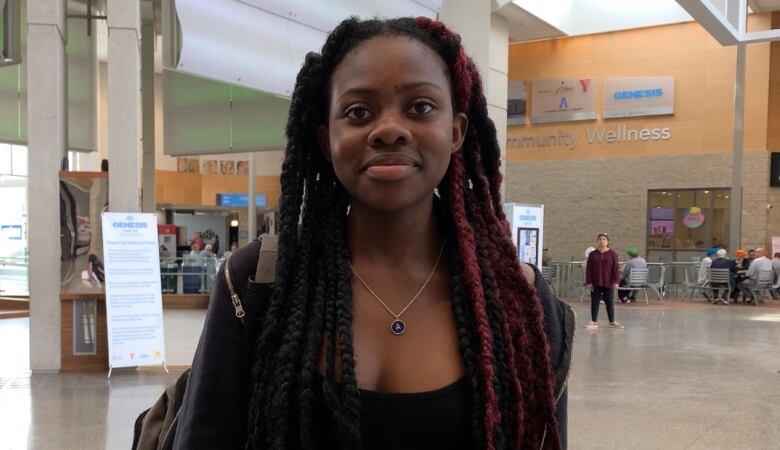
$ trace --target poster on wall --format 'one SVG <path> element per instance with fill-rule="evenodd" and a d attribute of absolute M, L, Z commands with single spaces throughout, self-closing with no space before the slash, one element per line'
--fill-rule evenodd
<path fill-rule="evenodd" d="M 61 282 L 60 293 L 104 293 L 104 274 L 101 214 L 108 206 L 108 180 L 106 172 L 60 172 L 59 194 L 60 206 Z"/>
<path fill-rule="evenodd" d="M 244 175 L 244 176 L 248 175 L 249 171 L 249 161 L 238 161 L 236 167 L 236 174 L 239 175 Z"/>
<path fill-rule="evenodd" d="M 165 351 L 161 287 L 158 232 L 156 215 L 151 213 L 136 213 L 106 212 L 102 216 L 106 277 L 106 306 L 109 358 L 109 368 L 155 365 L 165 364 Z"/>
<path fill-rule="evenodd" d="M 674 114 L 675 77 L 611 77 L 604 80 L 603 118 L 617 118 Z"/>
<path fill-rule="evenodd" d="M 216 175 L 219 173 L 218 160 L 203 160 L 202 163 L 202 173 L 210 175 Z"/>
<path fill-rule="evenodd" d="M 595 96 L 595 81 L 591 78 L 548 78 L 533 80 L 531 101 L 532 109 L 532 124 L 584 120 L 592 120 L 597 118 Z"/>
<path fill-rule="evenodd" d="M 527 89 L 527 85 L 526 81 L 513 81 L 508 84 L 507 125 L 525 125 L 526 121 Z"/>
<path fill-rule="evenodd" d="M 183 173 L 185 173 L 189 171 L 189 159 L 180 157 L 178 158 L 177 159 L 177 171 Z"/>
<path fill-rule="evenodd" d="M 235 165 L 234 161 L 230 160 L 221 160 L 220 163 L 220 173 L 224 175 L 234 175 L 235 173 Z"/>
<path fill-rule="evenodd" d="M 518 257 L 521 262 L 537 265 L 540 265 L 543 248 L 543 237 L 544 205 L 534 204 L 506 203 L 504 206 L 506 214 L 510 221 L 510 225 L 512 232 L 512 237 L 518 252 Z"/>

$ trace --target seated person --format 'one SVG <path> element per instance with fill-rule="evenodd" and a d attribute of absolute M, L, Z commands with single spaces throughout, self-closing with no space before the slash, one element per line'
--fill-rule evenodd
<path fill-rule="evenodd" d="M 645 269 L 648 267 L 645 259 L 639 256 L 639 250 L 633 247 L 627 249 L 627 254 L 632 258 L 626 263 L 621 275 L 620 286 L 627 286 L 629 282 L 631 270 L 636 269 Z M 636 298 L 636 290 L 625 290 L 619 289 L 618 293 L 622 303 L 633 302 Z"/>
<path fill-rule="evenodd" d="M 713 260 L 711 259 L 717 254 L 717 249 L 713 247 L 708 249 L 706 253 L 706 257 L 701 260 L 697 279 L 697 283 L 699 286 L 703 286 L 707 285 L 708 281 L 708 270 L 711 266 Z M 709 296 L 705 290 L 702 290 L 703 294 L 708 300 L 713 301 Z"/>
<path fill-rule="evenodd" d="M 737 273 L 737 267 L 735 261 L 731 260 L 726 257 L 727 253 L 725 249 L 719 249 L 716 254 L 716 256 L 711 265 L 711 269 L 729 269 L 729 286 L 732 292 L 732 300 L 736 300 L 736 286 L 735 277 Z M 720 298 L 720 290 L 713 286 L 713 292 L 714 296 L 712 300 Z M 724 300 L 728 291 L 724 290 Z M 722 288 L 726 286 L 718 286 Z"/>
<path fill-rule="evenodd" d="M 751 299 L 751 303 L 757 304 L 758 300 L 750 290 L 757 286 L 759 272 L 764 271 L 773 271 L 772 262 L 766 257 L 764 248 L 759 248 L 754 252 L 757 256 L 750 264 L 746 275 L 747 279 L 742 282 L 738 286 L 743 295 L 743 301 L 747 301 L 749 295 Z"/>
<path fill-rule="evenodd" d="M 773 279 L 774 283 L 776 283 L 780 274 L 780 252 L 775 252 L 772 261 L 772 265 L 774 273 L 774 277 Z M 774 299 L 776 299 L 780 293 L 780 287 L 777 291 L 774 290 L 771 292 Z"/>

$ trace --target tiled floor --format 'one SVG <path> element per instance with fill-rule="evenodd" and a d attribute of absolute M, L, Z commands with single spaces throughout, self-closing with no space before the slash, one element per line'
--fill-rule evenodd
<path fill-rule="evenodd" d="M 668 301 L 664 304 L 618 306 L 618 319 L 626 325 L 626 330 L 600 329 L 588 332 L 583 326 L 589 317 L 589 304 L 574 303 L 579 322 L 570 392 L 569 440 L 571 449 L 780 449 L 780 309 L 777 305 L 756 307 L 735 305 L 726 307 Z M 19 335 L 27 319 L 0 321 L 0 444 L 0 448 L 71 449 L 124 449 L 130 446 L 134 417 L 160 394 L 164 386 L 176 376 L 116 371 L 109 382 L 104 374 L 86 375 L 26 374 L 20 371 L 26 363 L 24 352 L 8 350 L 25 342 Z M 606 325 L 605 311 L 601 309 L 602 325 Z"/>

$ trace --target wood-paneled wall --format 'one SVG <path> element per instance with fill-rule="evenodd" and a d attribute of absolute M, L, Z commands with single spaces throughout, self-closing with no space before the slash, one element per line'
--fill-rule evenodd
<path fill-rule="evenodd" d="M 734 47 L 722 47 L 698 24 L 694 22 L 664 26 L 511 45 L 509 51 L 509 81 L 526 80 L 531 94 L 530 80 L 548 77 L 596 77 L 596 110 L 601 118 L 604 77 L 639 76 L 674 76 L 676 81 L 674 115 L 625 119 L 597 120 L 508 127 L 508 138 L 556 134 L 560 131 L 579 134 L 582 138 L 574 151 L 564 147 L 521 148 L 509 147 L 506 154 L 509 162 L 544 160 L 626 157 L 730 152 L 732 147 L 733 105 L 736 51 Z M 770 43 L 748 45 L 746 61 L 745 137 L 744 146 L 746 151 L 767 149 L 767 128 L 770 68 Z M 586 130 L 593 127 L 613 129 L 622 124 L 635 128 L 671 128 L 672 136 L 670 140 L 587 144 Z M 770 29 L 771 16 L 765 14 L 749 16 L 749 30 Z M 530 123 L 531 101 L 526 108 Z"/>
<path fill-rule="evenodd" d="M 167 203 L 183 205 L 206 205 L 211 206 L 216 205 L 216 193 L 248 193 L 247 176 L 235 175 L 212 175 L 161 170 L 156 170 L 156 198 L 158 203 Z M 280 191 L 279 176 L 256 176 L 256 193 L 266 195 L 268 207 L 277 207 Z"/>

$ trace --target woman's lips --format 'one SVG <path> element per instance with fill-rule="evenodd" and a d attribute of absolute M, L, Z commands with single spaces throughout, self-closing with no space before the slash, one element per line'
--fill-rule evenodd
<path fill-rule="evenodd" d="M 415 169 L 414 165 L 406 164 L 383 164 L 381 165 L 372 165 L 365 169 L 365 172 L 372 178 L 383 181 L 397 181 L 410 176 Z"/>

